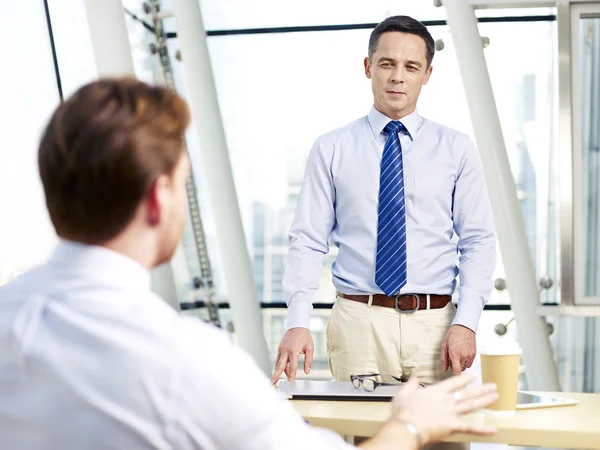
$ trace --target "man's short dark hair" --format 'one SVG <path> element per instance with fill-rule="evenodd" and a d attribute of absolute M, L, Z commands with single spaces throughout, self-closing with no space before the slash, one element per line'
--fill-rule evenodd
<path fill-rule="evenodd" d="M 369 41 L 368 56 L 371 58 L 377 47 L 381 36 L 385 33 L 390 32 L 398 32 L 416 35 L 421 37 L 426 42 L 426 57 L 428 65 L 431 65 L 435 51 L 435 43 L 431 35 L 425 26 L 420 22 L 408 16 L 392 16 L 387 18 L 376 26 L 372 32 Z"/>
<path fill-rule="evenodd" d="M 102 79 L 83 86 L 54 112 L 41 139 L 38 155 L 38 165 L 50 218 L 59 237 L 89 244 L 100 244 L 114 238 L 131 222 L 139 205 L 156 179 L 163 174 L 171 174 L 184 152 L 183 136 L 190 119 L 188 105 L 178 94 L 166 87 L 152 86 L 134 79 Z"/>

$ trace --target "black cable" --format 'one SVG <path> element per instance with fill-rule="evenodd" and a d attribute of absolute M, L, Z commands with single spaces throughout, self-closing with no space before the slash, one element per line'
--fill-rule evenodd
<path fill-rule="evenodd" d="M 535 16 L 517 16 L 495 17 L 484 17 L 478 18 L 478 22 L 483 23 L 507 23 L 530 22 L 551 22 L 556 21 L 556 15 L 539 15 Z"/>
<path fill-rule="evenodd" d="M 133 19 L 143 24 L 144 28 L 153 33 L 155 31 L 153 26 L 149 24 L 126 8 L 124 8 L 125 12 Z"/>
<path fill-rule="evenodd" d="M 365 23 L 361 24 L 322 25 L 306 26 L 277 27 L 261 28 L 254 28 L 219 30 L 210 30 L 206 31 L 207 36 L 253 35 L 258 34 L 271 34 L 282 33 L 305 32 L 332 31 L 341 31 L 367 29 L 373 29 L 378 23 Z M 535 16 L 517 16 L 495 17 L 484 17 L 478 18 L 478 22 L 483 23 L 507 23 L 530 22 L 550 22 L 556 20 L 556 15 L 539 15 Z M 149 31 L 154 32 L 154 27 L 126 9 L 124 10 L 135 20 L 140 22 Z M 448 24 L 445 20 L 433 20 L 429 21 L 420 21 L 426 26 L 444 26 Z M 166 32 L 166 38 L 177 38 L 177 32 Z"/>
<path fill-rule="evenodd" d="M 206 32 L 207 36 L 249 35 L 258 34 L 268 34 L 298 32 L 340 31 L 371 29 L 375 28 L 378 23 L 365 23 L 363 24 L 322 25 L 310 26 L 276 27 L 268 28 L 254 28 L 242 29 L 220 30 L 210 30 Z M 556 18 L 555 14 L 545 16 L 496 17 L 487 17 L 479 18 L 477 22 L 484 23 L 504 23 L 527 22 L 554 21 Z M 445 20 L 433 20 L 429 21 L 420 21 L 426 26 L 431 27 L 448 25 Z M 167 33 L 167 37 L 176 37 L 176 33 Z"/>
<path fill-rule="evenodd" d="M 59 97 L 61 102 L 64 100 L 63 93 L 62 85 L 58 63 L 58 62 L 51 21 L 48 4 L 48 0 L 44 0 L 44 5 L 47 24 L 48 31 L 53 59 L 56 80 Z"/>

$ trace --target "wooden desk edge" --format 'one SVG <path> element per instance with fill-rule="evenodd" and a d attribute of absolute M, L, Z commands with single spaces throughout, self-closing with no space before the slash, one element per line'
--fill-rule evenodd
<path fill-rule="evenodd" d="M 598 416 L 599 425 L 597 430 L 557 430 L 547 429 L 539 430 L 533 429 L 525 431 L 513 428 L 501 429 L 495 435 L 484 437 L 469 435 L 456 435 L 448 439 L 449 442 L 473 442 L 506 444 L 516 446 L 525 446 L 582 449 L 593 449 L 600 450 L 600 409 Z M 358 420 L 336 417 L 325 417 L 317 414 L 313 416 L 307 414 L 303 417 L 314 426 L 331 429 L 339 434 L 361 436 L 373 436 L 382 425 L 382 418 L 366 419 L 362 418 Z M 588 399 L 594 399 L 593 404 L 600 398 L 600 394 L 564 393 L 550 393 L 557 396 L 573 397 L 581 400 L 586 404 Z M 292 401 L 293 404 L 300 405 L 302 402 Z M 569 405 L 564 408 L 571 408 Z"/>
<path fill-rule="evenodd" d="M 462 434 L 458 434 L 443 440 L 448 442 L 483 443 L 494 443 L 515 446 L 560 448 L 585 450 L 590 449 L 600 449 L 600 441 L 597 434 L 589 433 L 583 433 L 579 431 L 551 431 L 543 430 L 524 433 L 520 430 L 508 429 L 510 430 L 500 430 L 492 436 L 482 436 Z M 381 426 L 381 421 L 375 420 L 363 420 L 359 423 L 340 418 L 304 417 L 311 425 L 332 430 L 342 435 L 363 436 L 372 437 Z"/>

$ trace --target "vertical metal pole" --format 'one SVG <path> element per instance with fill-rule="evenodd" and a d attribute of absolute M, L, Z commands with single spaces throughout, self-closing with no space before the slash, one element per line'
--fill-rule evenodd
<path fill-rule="evenodd" d="M 99 77 L 110 76 L 135 75 L 134 67 L 125 20 L 122 0 L 85 0 L 88 21 L 95 60 Z"/>
<path fill-rule="evenodd" d="M 109 76 L 135 76 L 134 65 L 126 25 L 122 0 L 85 0 L 86 11 L 98 76 L 102 77 Z M 175 309 L 179 309 L 179 301 L 171 264 L 163 264 L 151 272 L 153 290 Z"/>
<path fill-rule="evenodd" d="M 263 322 L 250 258 L 244 233 L 220 111 L 200 6 L 199 0 L 173 0 L 173 6 L 182 53 L 190 104 L 200 144 L 203 170 L 212 204 L 216 226 L 219 231 L 217 239 L 222 259 L 229 302 L 231 306 L 238 343 L 253 357 L 260 368 L 268 375 L 272 369 L 263 330 Z"/>
<path fill-rule="evenodd" d="M 508 287 L 511 294 L 512 306 L 525 362 L 530 389 L 545 391 L 560 391 L 558 376 L 545 320 L 538 315 L 539 293 L 526 235 L 522 214 L 517 198 L 515 185 L 508 158 L 477 23 L 473 8 L 463 0 L 442 0 L 447 12 L 447 20 L 451 31 L 477 142 L 482 158 L 490 193 L 501 252 L 506 270 Z"/>
<path fill-rule="evenodd" d="M 558 80 L 560 88 L 558 92 L 558 114 L 559 134 L 558 143 L 560 168 L 559 172 L 560 180 L 559 198 L 560 204 L 560 222 L 559 226 L 560 234 L 560 255 L 561 305 L 575 306 L 576 283 L 575 260 L 576 243 L 575 234 L 575 216 L 578 212 L 575 203 L 575 193 L 573 181 L 579 179 L 573 175 L 576 167 L 574 163 L 573 124 L 573 111 L 572 107 L 573 95 L 572 81 L 571 32 L 571 15 L 569 2 L 557 2 L 556 7 L 557 12 Z"/>

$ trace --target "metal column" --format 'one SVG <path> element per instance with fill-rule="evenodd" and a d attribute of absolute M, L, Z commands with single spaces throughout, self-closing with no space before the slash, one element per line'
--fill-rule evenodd
<path fill-rule="evenodd" d="M 99 77 L 110 76 L 134 75 L 134 67 L 125 20 L 122 0 L 86 0 L 85 3 L 89 27 L 97 70 Z"/>
<path fill-rule="evenodd" d="M 203 170 L 212 204 L 216 226 L 218 230 L 217 241 L 223 263 L 228 299 L 231 306 L 236 335 L 240 346 L 248 352 L 265 374 L 270 374 L 272 368 L 263 331 L 262 317 L 241 218 L 217 96 L 199 0 L 173 0 L 173 10 L 176 20 L 191 109 L 199 140 Z"/>
<path fill-rule="evenodd" d="M 88 22 L 97 70 L 98 77 L 119 76 L 135 76 L 134 66 L 125 19 L 123 5 L 121 0 L 85 0 Z M 179 301 L 176 290 L 176 286 L 172 270 L 171 264 L 163 264 L 151 272 L 152 282 L 152 289 L 174 308 L 179 310 Z"/>
<path fill-rule="evenodd" d="M 545 321 L 536 311 L 539 304 L 539 293 L 527 240 L 522 214 L 517 198 L 515 185 L 508 158 L 477 23 L 473 8 L 464 0 L 443 0 L 454 44 L 477 142 L 481 155 L 489 188 L 500 248 L 504 263 L 519 339 L 523 352 L 530 389 L 544 391 L 560 391 L 558 375 Z"/>

